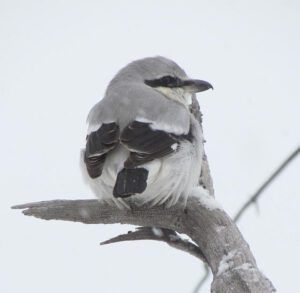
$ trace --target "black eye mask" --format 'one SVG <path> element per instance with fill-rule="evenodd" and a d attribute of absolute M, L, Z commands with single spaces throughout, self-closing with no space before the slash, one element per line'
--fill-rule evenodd
<path fill-rule="evenodd" d="M 170 87 L 168 88 L 180 87 L 184 84 L 182 80 L 176 77 L 167 75 L 169 76 L 164 76 L 158 79 L 150 80 L 146 80 L 144 81 L 146 85 L 153 87 Z"/>

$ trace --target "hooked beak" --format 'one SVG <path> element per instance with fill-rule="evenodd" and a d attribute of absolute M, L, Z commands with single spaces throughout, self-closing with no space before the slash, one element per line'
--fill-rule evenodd
<path fill-rule="evenodd" d="M 209 83 L 205 81 L 201 80 L 193 79 L 183 80 L 183 88 L 187 91 L 191 93 L 196 93 L 204 91 L 209 89 L 213 89 L 213 86 Z"/>

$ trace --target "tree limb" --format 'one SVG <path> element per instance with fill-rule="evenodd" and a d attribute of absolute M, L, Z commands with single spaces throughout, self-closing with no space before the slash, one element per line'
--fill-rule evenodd
<path fill-rule="evenodd" d="M 23 214 L 47 220 L 61 220 L 79 222 L 90 224 L 111 224 L 115 223 L 130 224 L 139 226 L 156 227 L 161 227 L 165 229 L 170 229 L 188 235 L 196 244 L 204 256 L 214 275 L 214 280 L 212 284 L 212 291 L 225 293 L 228 292 L 274 292 L 274 288 L 271 283 L 258 269 L 254 258 L 250 251 L 248 244 L 245 241 L 234 223 L 225 212 L 213 205 L 208 205 L 199 198 L 195 197 L 189 197 L 185 211 L 179 204 L 167 209 L 162 206 L 148 207 L 150 206 L 133 206 L 131 210 L 121 210 L 102 201 L 94 200 L 57 200 L 26 204 L 12 207 L 15 209 L 24 209 Z M 209 200 L 214 201 L 213 197 Z"/>

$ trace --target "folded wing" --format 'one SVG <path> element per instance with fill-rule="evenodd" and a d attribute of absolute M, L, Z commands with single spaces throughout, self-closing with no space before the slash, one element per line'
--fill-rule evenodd
<path fill-rule="evenodd" d="M 171 154 L 177 151 L 181 141 L 184 139 L 190 139 L 191 134 L 185 135 L 176 135 L 161 130 L 151 129 L 151 123 L 147 123 L 138 121 L 133 121 L 121 132 L 120 141 L 130 152 L 129 156 L 124 163 L 124 168 L 118 174 L 114 190 L 114 197 L 127 197 L 137 193 L 141 193 L 145 190 L 147 186 L 148 170 L 141 165 L 154 160 Z"/>
<path fill-rule="evenodd" d="M 87 136 L 86 141 L 86 147 L 84 155 L 84 160 L 88 173 L 91 178 L 95 178 L 100 177 L 102 173 L 103 167 L 107 154 L 111 151 L 118 145 L 119 141 L 119 129 L 118 125 L 114 122 L 110 123 L 107 123 L 100 126 L 98 130 L 92 132 Z"/>

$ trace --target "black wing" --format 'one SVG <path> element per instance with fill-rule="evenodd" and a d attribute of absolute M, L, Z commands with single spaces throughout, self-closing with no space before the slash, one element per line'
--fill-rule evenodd
<path fill-rule="evenodd" d="M 189 139 L 190 134 L 180 136 L 169 133 L 159 130 L 154 130 L 150 127 L 150 123 L 146 123 L 137 121 L 134 121 L 126 127 L 123 131 L 121 135 L 120 139 L 123 145 L 131 151 L 129 157 L 124 164 L 124 168 L 133 168 L 153 160 L 170 154 L 176 151 L 179 144 L 181 140 L 185 139 Z"/>
<path fill-rule="evenodd" d="M 96 131 L 92 132 L 87 136 L 86 143 L 86 147 L 84 156 L 84 160 L 88 173 L 91 178 L 95 178 L 99 177 L 102 173 L 103 166 L 108 152 L 115 148 L 119 141 L 119 128 L 117 124 L 113 122 L 113 123 L 102 124 L 100 128 Z"/>

